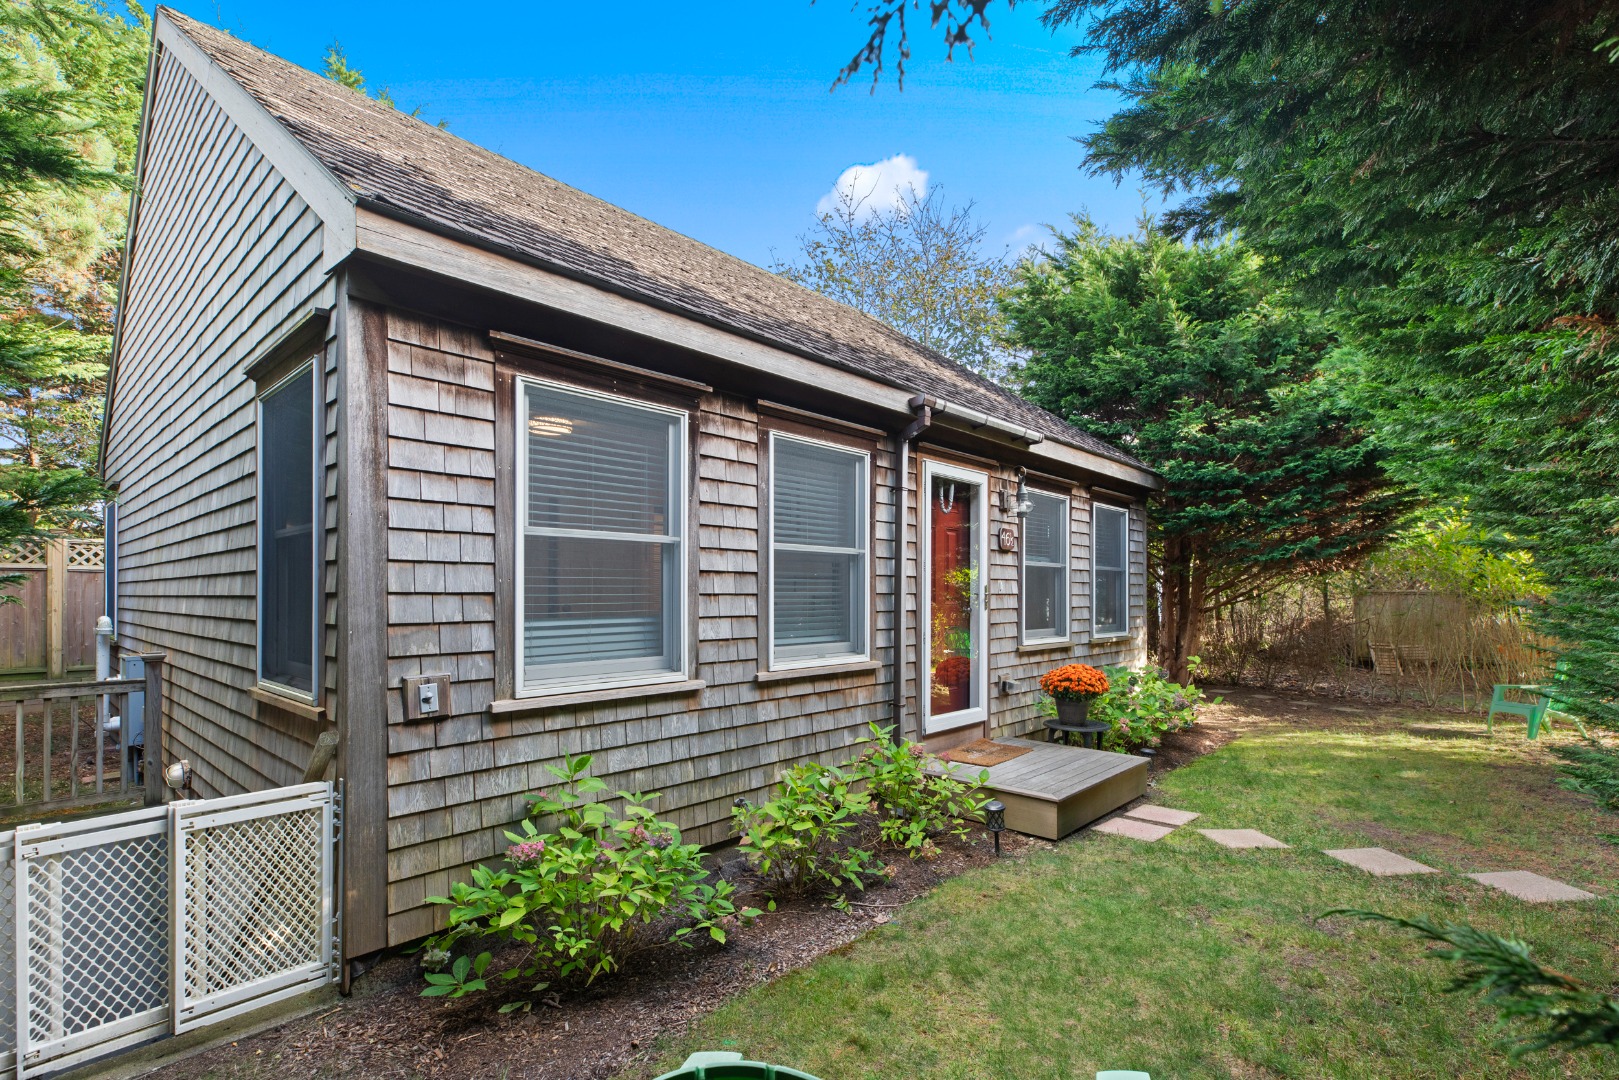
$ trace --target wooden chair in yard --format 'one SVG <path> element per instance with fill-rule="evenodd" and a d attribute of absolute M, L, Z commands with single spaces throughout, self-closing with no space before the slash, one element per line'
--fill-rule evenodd
<path fill-rule="evenodd" d="M 1371 642 L 1368 646 L 1373 663 L 1375 674 L 1382 676 L 1399 676 L 1403 674 L 1398 647 L 1390 643 Z"/>

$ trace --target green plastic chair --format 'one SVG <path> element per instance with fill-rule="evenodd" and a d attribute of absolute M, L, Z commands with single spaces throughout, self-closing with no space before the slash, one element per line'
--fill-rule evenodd
<path fill-rule="evenodd" d="M 1144 1072 L 1125 1070 L 1109 1070 L 1096 1073 L 1096 1080 L 1151 1080 L 1150 1075 Z"/>
<path fill-rule="evenodd" d="M 1552 684 L 1498 684 L 1494 686 L 1489 714 L 1487 718 L 1487 731 L 1493 735 L 1493 718 L 1497 712 L 1524 717 L 1528 722 L 1528 739 L 1537 739 L 1541 727 L 1551 730 L 1551 715 L 1570 720 L 1583 736 L 1587 731 L 1577 716 L 1559 711 L 1555 707 L 1558 703 L 1555 696 L 1556 684 L 1565 678 L 1566 661 L 1559 661 L 1555 667 Z M 1510 691 L 1534 695 L 1535 701 L 1528 704 L 1510 699 L 1506 696 Z"/>
<path fill-rule="evenodd" d="M 656 1078 L 659 1080 L 818 1080 L 814 1076 L 791 1068 L 744 1060 L 741 1053 L 723 1051 L 697 1052 L 689 1056 L 680 1068 Z"/>
<path fill-rule="evenodd" d="M 1528 739 L 1536 740 L 1543 724 L 1549 729 L 1551 725 L 1547 717 L 1551 701 L 1544 688 L 1530 684 L 1495 684 L 1487 720 L 1487 731 L 1493 735 L 1493 721 L 1496 714 L 1501 713 L 1523 717 L 1528 721 Z M 1533 695 L 1536 701 L 1529 703 L 1512 700 L 1506 696 L 1510 691 Z"/>

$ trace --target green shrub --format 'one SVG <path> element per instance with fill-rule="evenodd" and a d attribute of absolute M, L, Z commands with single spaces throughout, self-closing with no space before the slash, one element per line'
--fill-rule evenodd
<path fill-rule="evenodd" d="M 1553 751 L 1565 761 L 1559 767 L 1560 776 L 1557 782 L 1566 789 L 1593 796 L 1605 809 L 1619 812 L 1619 752 L 1593 745 L 1563 745 L 1553 747 Z"/>
<path fill-rule="evenodd" d="M 1539 965 L 1526 943 L 1466 925 L 1422 918 L 1404 919 L 1356 909 L 1333 909 L 1321 917 L 1344 915 L 1409 929 L 1447 948 L 1432 949 L 1428 957 L 1457 963 L 1458 969 L 1446 991 L 1480 994 L 1485 1004 L 1495 1009 L 1502 1023 L 1520 1022 L 1528 1026 L 1528 1032 L 1508 1042 L 1510 1059 L 1515 1062 L 1528 1053 L 1552 1049 L 1619 1048 L 1619 1000 Z"/>
<path fill-rule="evenodd" d="M 1188 728 L 1195 724 L 1195 707 L 1207 700 L 1193 682 L 1183 685 L 1171 681 L 1162 669 L 1149 664 L 1142 672 L 1130 672 L 1124 665 L 1105 668 L 1111 688 L 1095 700 L 1090 707 L 1089 719 L 1110 725 L 1102 740 L 1102 748 L 1127 753 L 1153 743 L 1166 732 Z M 1201 658 L 1189 657 L 1188 665 L 1194 677 L 1202 667 Z"/>
<path fill-rule="evenodd" d="M 796 894 L 820 887 L 836 890 L 848 885 L 863 890 L 866 880 L 883 870 L 871 852 L 846 844 L 870 804 L 870 795 L 854 788 L 859 779 L 842 769 L 808 762 L 786 770 L 768 801 L 755 805 L 740 799 L 733 811 L 734 827 L 741 837 L 740 847 L 773 894 Z"/>
<path fill-rule="evenodd" d="M 965 841 L 969 836 L 969 821 L 980 818 L 987 799 L 977 794 L 979 785 L 987 781 L 987 771 L 980 771 L 974 782 L 965 782 L 947 775 L 930 773 L 928 768 L 939 761 L 915 742 L 891 739 L 893 727 L 883 728 L 874 723 L 870 725 L 871 737 L 860 742 L 869 748 L 849 766 L 852 777 L 865 782 L 865 790 L 877 812 L 879 832 L 884 843 L 907 850 L 913 858 L 923 853 L 933 837 L 947 833 Z"/>
<path fill-rule="evenodd" d="M 547 767 L 560 782 L 555 794 L 531 794 L 531 816 L 506 837 L 511 841 L 504 868 L 477 866 L 471 882 L 456 882 L 449 897 L 429 897 L 430 902 L 451 906 L 447 930 L 428 941 L 427 954 L 446 964 L 458 943 L 468 938 L 514 942 L 530 947 L 521 962 L 498 973 L 502 980 L 539 980 L 528 989 L 537 993 L 552 979 L 589 981 L 621 967 L 627 957 L 654 944 L 686 941 L 691 934 L 704 931 L 723 944 L 727 929 L 760 913 L 753 908 L 735 909 L 731 883 L 709 883 L 698 845 L 682 843 L 677 828 L 658 819 L 645 804 L 657 796 L 616 792 L 625 804 L 621 814 L 593 797 L 607 786 L 588 772 L 592 758 L 567 756 L 561 766 Z M 430 976 L 425 996 L 457 996 L 484 989 L 490 953 L 459 958 L 449 973 Z M 646 934 L 647 925 L 679 918 L 679 924 L 666 933 Z M 558 819 L 556 832 L 541 833 L 535 820 Z"/>

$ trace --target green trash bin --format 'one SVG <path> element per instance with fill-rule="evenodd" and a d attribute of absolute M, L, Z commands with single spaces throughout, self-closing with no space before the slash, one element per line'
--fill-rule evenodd
<path fill-rule="evenodd" d="M 741 1053 L 718 1051 L 693 1053 L 680 1068 L 660 1076 L 656 1080 L 819 1080 L 810 1074 L 787 1067 L 744 1060 Z"/>

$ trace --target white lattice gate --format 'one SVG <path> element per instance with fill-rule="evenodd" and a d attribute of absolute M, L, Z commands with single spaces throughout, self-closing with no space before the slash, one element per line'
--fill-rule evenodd
<path fill-rule="evenodd" d="M 319 783 L 215 800 L 195 800 L 75 822 L 23 826 L 0 836 L 0 999 L 0 1080 L 53 1072 L 172 1031 L 177 1034 L 330 982 L 334 971 L 333 881 L 337 799 L 330 784 Z"/>
<path fill-rule="evenodd" d="M 174 1030 L 179 1034 L 330 982 L 333 966 L 334 799 L 330 784 L 316 783 L 271 792 L 174 804 L 173 872 L 174 876 L 173 988 Z"/>

